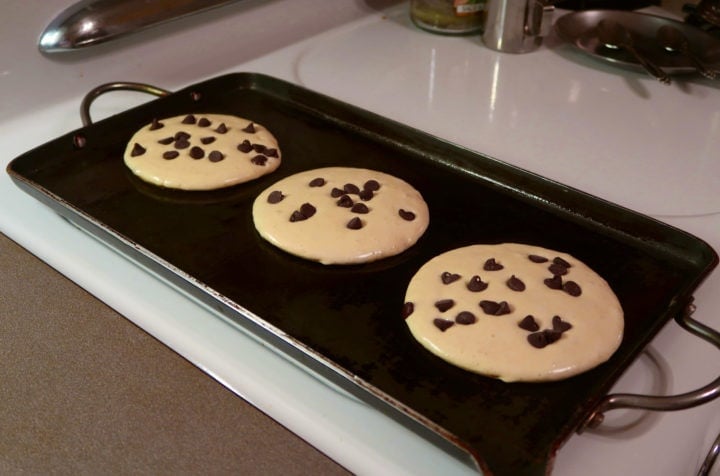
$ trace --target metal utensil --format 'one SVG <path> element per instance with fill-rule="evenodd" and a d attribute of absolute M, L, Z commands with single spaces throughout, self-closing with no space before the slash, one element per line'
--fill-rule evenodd
<path fill-rule="evenodd" d="M 542 39 L 551 31 L 554 7 L 549 0 L 495 0 L 488 3 L 485 29 L 482 38 L 485 45 L 494 50 L 509 53 L 526 53 L 536 49 L 540 46 Z"/>
<path fill-rule="evenodd" d="M 714 79 L 718 76 L 718 71 L 711 69 L 694 53 L 690 47 L 689 40 L 682 31 L 670 25 L 664 25 L 658 29 L 656 37 L 661 46 L 668 51 L 682 54 L 691 60 L 700 74 L 709 79 Z"/>
<path fill-rule="evenodd" d="M 605 46 L 612 49 L 624 49 L 634 56 L 640 65 L 653 77 L 665 84 L 671 84 L 670 76 L 653 62 L 635 48 L 632 37 L 629 31 L 620 24 L 607 19 L 603 19 L 596 25 L 596 31 L 599 41 Z"/>
<path fill-rule="evenodd" d="M 81 0 L 60 13 L 42 32 L 38 45 L 41 52 L 48 53 L 65 52 L 97 44 L 153 26 L 225 5 L 237 0 L 205 0 L 201 1 L 153 0 Z"/>

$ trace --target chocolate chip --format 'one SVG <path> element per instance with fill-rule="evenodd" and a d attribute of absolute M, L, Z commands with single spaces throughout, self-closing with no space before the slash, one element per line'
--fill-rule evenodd
<path fill-rule="evenodd" d="M 368 201 L 372 199 L 374 196 L 374 192 L 371 190 L 364 189 L 360 191 L 358 195 L 360 199 L 364 201 Z"/>
<path fill-rule="evenodd" d="M 237 146 L 238 150 L 244 153 L 248 153 L 253 150 L 252 145 L 248 140 L 245 140 Z"/>
<path fill-rule="evenodd" d="M 185 149 L 189 147 L 190 147 L 190 142 L 186 139 L 182 138 L 175 140 L 174 147 L 177 149 Z"/>
<path fill-rule="evenodd" d="M 344 185 L 343 189 L 346 193 L 351 194 L 358 194 L 360 191 L 359 187 L 351 183 L 349 183 Z"/>
<path fill-rule="evenodd" d="M 204 137 L 200 139 L 201 143 L 205 145 L 207 145 L 213 143 L 216 139 L 215 137 L 209 136 L 208 137 Z"/>
<path fill-rule="evenodd" d="M 363 190 L 376 191 L 380 189 L 380 183 L 373 179 L 366 181 L 363 186 Z"/>
<path fill-rule="evenodd" d="M 292 222 L 296 222 L 306 220 L 306 216 L 305 218 L 300 212 L 296 210 L 291 215 L 289 221 Z"/>
<path fill-rule="evenodd" d="M 246 127 L 242 129 L 244 132 L 251 133 L 255 133 L 256 131 L 254 124 L 251 121 Z"/>
<path fill-rule="evenodd" d="M 222 161 L 225 157 L 220 151 L 214 150 L 212 151 L 211 151 L 208 157 L 211 162 L 218 162 Z"/>
<path fill-rule="evenodd" d="M 552 264 L 548 268 L 550 272 L 557 276 L 561 276 L 568 273 L 568 269 L 572 267 L 570 263 L 560 257 L 556 257 L 552 260 Z"/>
<path fill-rule="evenodd" d="M 414 311 L 414 303 L 410 302 L 405 302 L 402 309 L 402 314 L 401 314 L 404 319 L 407 319 Z"/>
<path fill-rule="evenodd" d="M 454 306 L 455 305 L 455 301 L 451 299 L 443 299 L 435 302 L 435 306 L 440 312 L 444 312 L 448 310 Z"/>
<path fill-rule="evenodd" d="M 154 118 L 149 128 L 149 130 L 156 130 L 164 127 L 164 124 L 160 122 L 155 118 Z"/>
<path fill-rule="evenodd" d="M 358 217 L 354 217 L 347 223 L 346 227 L 349 229 L 355 230 L 360 229 L 364 226 L 362 222 Z"/>
<path fill-rule="evenodd" d="M 336 187 L 333 187 L 333 188 L 330 193 L 331 197 L 336 198 L 340 197 L 343 195 L 345 195 L 345 192 L 343 190 Z"/>
<path fill-rule="evenodd" d="M 441 281 L 446 285 L 454 282 L 460 279 L 462 277 L 458 274 L 452 273 L 446 271 L 441 274 Z"/>
<path fill-rule="evenodd" d="M 265 166 L 267 162 L 267 157 L 263 155 L 257 155 L 251 159 L 250 162 L 256 165 L 261 166 Z"/>
<path fill-rule="evenodd" d="M 447 320 L 439 318 L 434 318 L 433 323 L 440 331 L 444 332 L 449 328 L 454 325 L 454 322 L 452 321 Z"/>
<path fill-rule="evenodd" d="M 303 203 L 300 208 L 300 212 L 307 218 L 311 217 L 316 213 L 316 209 L 312 204 L 308 203 Z"/>
<path fill-rule="evenodd" d="M 467 289 L 472 292 L 479 292 L 484 290 L 488 288 L 488 283 L 482 281 L 478 275 L 474 275 L 467 284 Z"/>
<path fill-rule="evenodd" d="M 321 187 L 325 185 L 326 183 L 325 179 L 321 177 L 319 177 L 310 181 L 309 184 L 310 187 Z"/>
<path fill-rule="evenodd" d="M 497 262 L 494 258 L 487 259 L 483 266 L 483 269 L 487 271 L 496 271 L 504 269 L 504 266 Z"/>
<path fill-rule="evenodd" d="M 535 332 L 527 335 L 527 342 L 534 347 L 539 349 L 544 348 L 547 344 L 544 334 L 541 332 Z"/>
<path fill-rule="evenodd" d="M 266 148 L 264 145 L 255 143 L 251 145 L 253 146 L 252 147 L 255 152 L 262 153 L 264 154 Z"/>
<path fill-rule="evenodd" d="M 455 318 L 455 322 L 459 324 L 466 325 L 471 325 L 477 321 L 475 315 L 468 311 L 461 311 Z"/>
<path fill-rule="evenodd" d="M 581 287 L 576 283 L 573 281 L 567 281 L 562 285 L 562 289 L 568 294 L 574 297 L 579 297 L 582 293 Z"/>
<path fill-rule="evenodd" d="M 549 329 L 545 329 L 545 330 L 528 335 L 527 339 L 530 344 L 537 348 L 543 348 L 555 342 L 560 339 L 562 333 Z"/>
<path fill-rule="evenodd" d="M 369 209 L 365 204 L 361 203 L 355 203 L 351 208 L 351 212 L 361 214 L 365 214 L 369 213 Z"/>
<path fill-rule="evenodd" d="M 171 160 L 176 158 L 179 156 L 179 152 L 177 151 L 171 150 L 163 153 L 162 157 L 167 160 Z"/>
<path fill-rule="evenodd" d="M 562 289 L 563 284 L 562 283 L 562 278 L 558 275 L 556 275 L 552 278 L 548 278 L 544 279 L 544 283 L 548 288 L 557 290 Z"/>
<path fill-rule="evenodd" d="M 534 347 L 540 349 L 545 347 L 557 341 L 561 337 L 561 333 L 559 332 L 548 329 L 539 332 L 535 332 L 527 336 L 528 342 Z"/>
<path fill-rule="evenodd" d="M 525 290 L 526 288 L 525 284 L 518 278 L 514 275 L 512 275 L 506 282 L 507 285 L 511 290 L 521 292 Z"/>
<path fill-rule="evenodd" d="M 552 319 L 552 326 L 553 330 L 561 333 L 566 331 L 572 328 L 571 324 L 565 321 L 563 321 L 561 317 L 556 314 Z"/>
<path fill-rule="evenodd" d="M 293 212 L 290 218 L 291 222 L 303 221 L 311 217 L 315 214 L 316 210 L 314 206 L 309 203 L 304 203 L 300 208 L 300 209 Z"/>
<path fill-rule="evenodd" d="M 225 123 L 221 123 L 214 131 L 220 134 L 226 134 L 228 131 L 228 129 Z"/>
<path fill-rule="evenodd" d="M 199 160 L 197 159 L 202 159 L 205 155 L 205 153 L 203 149 L 199 147 L 195 146 L 190 149 L 189 155 L 194 159 Z"/>
<path fill-rule="evenodd" d="M 569 269 L 565 266 L 559 263 L 552 263 L 548 268 L 549 271 L 555 276 L 562 276 L 567 274 Z"/>
<path fill-rule="evenodd" d="M 183 131 L 179 131 L 174 135 L 174 139 L 177 140 L 189 140 L 191 137 L 192 136 L 188 133 Z"/>
<path fill-rule="evenodd" d="M 512 311 L 509 305 L 506 301 L 501 301 L 500 304 L 499 308 L 496 312 L 495 315 L 499 316 L 511 313 Z"/>
<path fill-rule="evenodd" d="M 488 300 L 480 301 L 479 306 L 484 310 L 485 314 L 498 316 L 511 313 L 511 309 L 506 301 L 497 302 Z"/>
<path fill-rule="evenodd" d="M 484 301 L 480 301 L 479 305 L 487 315 L 494 315 L 495 313 L 499 308 L 499 303 L 495 302 L 496 301 L 482 300 Z"/>
<path fill-rule="evenodd" d="M 401 218 L 407 221 L 413 221 L 416 217 L 415 213 L 411 211 L 407 211 L 403 209 L 399 209 L 398 213 Z"/>
<path fill-rule="evenodd" d="M 146 149 L 139 144 L 135 143 L 132 150 L 130 155 L 133 157 L 139 156 L 145 154 L 146 150 Z"/>
<path fill-rule="evenodd" d="M 556 264 L 567 268 L 573 267 L 572 266 L 570 263 L 563 259 L 559 257 L 555 257 L 552 262 Z"/>
<path fill-rule="evenodd" d="M 264 152 L 265 155 L 269 157 L 277 158 L 278 156 L 278 152 L 276 148 L 266 148 Z"/>
<path fill-rule="evenodd" d="M 346 208 L 350 208 L 352 207 L 354 203 L 352 199 L 351 199 L 349 195 L 343 195 L 336 201 L 336 205 L 340 207 Z"/>
<path fill-rule="evenodd" d="M 208 127 L 212 124 L 211 121 L 204 117 L 200 119 L 197 124 L 200 127 Z"/>
<path fill-rule="evenodd" d="M 281 192 L 282 191 L 277 190 L 273 191 L 269 194 L 267 199 L 268 203 L 273 204 L 279 203 L 281 201 L 285 198 L 285 195 Z"/>
<path fill-rule="evenodd" d="M 196 119 L 194 115 L 190 114 L 186 116 L 185 117 L 182 121 L 183 124 L 194 124 L 196 123 Z"/>
<path fill-rule="evenodd" d="M 531 261 L 535 263 L 544 263 L 548 261 L 548 258 L 542 256 L 536 255 L 529 255 L 528 258 Z"/>
<path fill-rule="evenodd" d="M 162 139 L 158 140 L 158 144 L 159 143 L 163 145 L 168 145 L 174 141 L 176 139 L 173 137 L 169 137 Z"/>
<path fill-rule="evenodd" d="M 518 323 L 518 327 L 524 330 L 531 332 L 535 332 L 539 330 L 539 326 L 532 315 L 528 315 L 524 318 Z"/>
<path fill-rule="evenodd" d="M 546 329 L 542 331 L 545 336 L 546 341 L 548 345 L 553 343 L 560 339 L 562 334 L 562 333 L 554 330 L 548 329 Z"/>

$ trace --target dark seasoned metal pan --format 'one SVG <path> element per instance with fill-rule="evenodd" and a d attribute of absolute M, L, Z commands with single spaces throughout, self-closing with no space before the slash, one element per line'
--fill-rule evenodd
<path fill-rule="evenodd" d="M 572 433 L 599 419 L 597 411 L 622 405 L 648 406 L 648 400 L 629 401 L 606 396 L 612 385 L 668 320 L 675 317 L 692 327 L 687 311 L 694 290 L 719 261 L 716 253 L 702 240 L 649 218 L 335 100 L 267 76 L 240 72 L 203 82 L 75 131 L 13 159 L 7 170 L 19 186 L 72 221 L 305 365 L 451 452 L 468 452 L 483 471 L 496 474 L 543 474 L 549 471 L 555 452 Z M 610 283 L 626 312 L 626 332 L 620 348 L 608 362 L 582 375 L 553 383 L 508 383 L 468 373 L 438 359 L 413 341 L 400 314 L 408 280 L 424 262 L 444 251 L 471 243 L 522 242 L 568 252 L 590 265 Z M 367 167 L 393 174 L 413 184 L 429 203 L 431 219 L 427 232 L 413 248 L 398 256 L 370 264 L 343 267 L 319 265 L 293 257 L 265 243 L 254 230 L 250 205 L 257 194 L 279 178 L 307 169 L 332 165 Z M 254 182 L 215 192 L 172 192 L 141 183 L 124 168 L 122 157 L 125 145 L 135 130 L 153 119 L 188 113 L 228 113 L 250 118 L 269 127 L 282 145 L 283 163 L 278 171 Z M 718 395 L 718 381 L 675 406 L 695 405 Z M 86 121 L 88 104 L 102 89 L 90 94 L 84 105 Z"/>

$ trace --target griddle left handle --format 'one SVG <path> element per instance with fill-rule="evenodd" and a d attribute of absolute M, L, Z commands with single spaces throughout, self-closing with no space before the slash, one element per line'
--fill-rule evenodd
<path fill-rule="evenodd" d="M 633 394 L 615 394 L 607 395 L 597 406 L 576 432 L 581 433 L 589 428 L 596 428 L 601 424 L 604 418 L 604 413 L 613 409 L 626 408 L 641 409 L 657 411 L 670 411 L 686 409 L 704 404 L 720 396 L 720 376 L 712 382 L 696 390 L 676 395 L 666 396 L 653 396 Z M 709 327 L 691 318 L 696 308 L 691 301 L 675 319 L 678 324 L 689 332 L 712 344 L 720 350 L 720 333 Z"/>
<path fill-rule="evenodd" d="M 90 116 L 90 108 L 95 99 L 104 94 L 111 91 L 118 91 L 120 90 L 142 92 L 160 97 L 166 96 L 171 94 L 171 92 L 151 85 L 134 82 L 111 82 L 96 87 L 87 93 L 83 99 L 80 106 L 80 114 L 83 126 L 88 126 L 92 124 L 92 120 Z"/>

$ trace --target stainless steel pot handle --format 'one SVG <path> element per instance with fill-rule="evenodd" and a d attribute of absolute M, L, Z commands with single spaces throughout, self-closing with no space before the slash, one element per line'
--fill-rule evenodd
<path fill-rule="evenodd" d="M 643 409 L 657 411 L 668 411 L 679 410 L 697 406 L 708 402 L 720 396 L 720 376 L 712 382 L 696 390 L 672 396 L 654 396 L 631 394 L 615 394 L 607 395 L 597 406 L 576 432 L 581 433 L 589 428 L 596 428 L 601 424 L 604 418 L 604 413 L 610 410 L 624 408 Z M 689 332 L 712 344 L 720 350 L 720 333 L 691 318 L 696 308 L 691 301 L 675 319 L 678 324 Z"/>
<path fill-rule="evenodd" d="M 106 92 L 122 90 L 142 92 L 160 97 L 166 96 L 171 94 L 171 92 L 157 87 L 141 83 L 131 82 L 111 82 L 96 87 L 86 94 L 81 103 L 80 108 L 80 115 L 83 126 L 88 126 L 92 124 L 90 113 L 90 108 L 95 99 Z"/>

